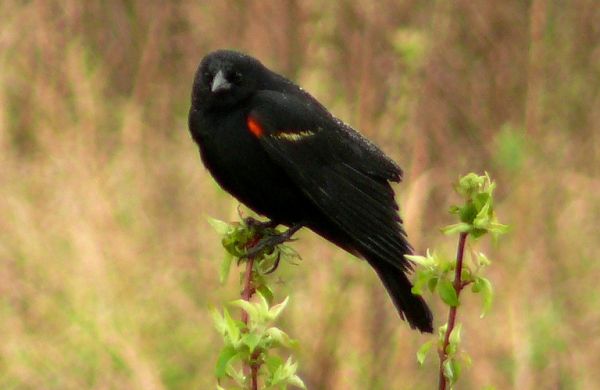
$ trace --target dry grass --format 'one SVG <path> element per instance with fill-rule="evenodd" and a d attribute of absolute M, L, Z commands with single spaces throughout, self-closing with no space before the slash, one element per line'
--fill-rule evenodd
<path fill-rule="evenodd" d="M 485 248 L 496 261 L 491 271 L 498 293 L 492 315 L 479 321 L 477 310 L 463 310 L 467 345 L 476 365 L 465 373 L 462 389 L 494 384 L 498 389 L 569 388 L 590 389 L 600 387 L 600 310 L 598 233 L 600 229 L 600 51 L 599 8 L 594 0 L 576 0 L 567 4 L 542 0 L 531 10 L 523 2 L 311 1 L 152 2 L 4 0 L 0 5 L 0 339 L 0 389 L 213 389 L 212 373 L 218 341 L 205 309 L 237 294 L 235 281 L 219 287 L 215 273 L 222 250 L 204 217 L 235 219 L 237 203 L 220 191 L 202 167 L 186 127 L 189 88 L 196 64 L 207 50 L 224 46 L 244 49 L 299 81 L 336 113 L 374 139 L 406 168 L 406 182 L 398 188 L 410 237 L 420 251 L 432 246 L 452 252 L 454 247 L 436 229 L 450 220 L 444 213 L 452 199 L 450 184 L 461 172 L 489 170 L 499 183 L 499 213 L 514 229 L 497 247 Z M 292 294 L 292 306 L 282 325 L 304 345 L 299 355 L 304 380 L 314 389 L 431 389 L 435 380 L 435 361 L 419 370 L 413 354 L 424 338 L 398 323 L 392 307 L 368 267 L 306 232 L 297 246 L 305 259 L 300 266 L 283 268 L 280 294 Z"/>

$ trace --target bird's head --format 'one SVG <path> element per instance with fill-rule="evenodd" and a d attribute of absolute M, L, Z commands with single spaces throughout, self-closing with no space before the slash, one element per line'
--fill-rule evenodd
<path fill-rule="evenodd" d="M 206 109 L 232 107 L 250 97 L 257 89 L 266 68 L 257 60 L 252 57 L 238 52 L 227 50 L 219 50 L 210 53 L 203 58 L 196 73 L 192 93 L 192 106 L 196 108 L 202 107 Z"/>

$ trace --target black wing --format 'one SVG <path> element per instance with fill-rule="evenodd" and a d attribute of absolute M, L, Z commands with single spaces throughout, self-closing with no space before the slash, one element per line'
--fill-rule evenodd
<path fill-rule="evenodd" d="M 293 181 L 333 224 L 352 238 L 361 254 L 384 259 L 396 268 L 402 270 L 410 267 L 402 256 L 411 251 L 397 212 L 398 208 L 389 181 L 401 181 L 401 169 L 370 142 L 312 102 L 282 93 L 271 91 L 261 91 L 254 97 L 253 108 L 247 120 L 260 129 L 257 133 L 259 141 L 272 160 L 280 165 Z"/>

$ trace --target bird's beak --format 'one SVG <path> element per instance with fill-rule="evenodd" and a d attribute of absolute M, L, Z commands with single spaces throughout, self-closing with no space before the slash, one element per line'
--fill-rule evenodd
<path fill-rule="evenodd" d="M 211 92 L 215 93 L 221 91 L 229 90 L 231 87 L 231 85 L 225 77 L 223 71 L 218 71 L 214 78 L 212 82 L 211 88 Z"/>

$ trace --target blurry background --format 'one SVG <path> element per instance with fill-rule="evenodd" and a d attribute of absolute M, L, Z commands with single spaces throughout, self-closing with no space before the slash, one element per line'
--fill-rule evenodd
<path fill-rule="evenodd" d="M 231 1 L 1 0 L 0 5 L 0 389 L 214 389 L 213 370 L 219 342 L 206 308 L 238 296 L 237 273 L 222 287 L 217 276 L 222 250 L 206 216 L 235 221 L 237 202 L 220 190 L 202 167 L 186 123 L 191 83 L 199 59 L 211 49 L 227 47 L 246 51 L 301 84 L 340 117 L 381 145 L 406 170 L 405 182 L 397 187 L 409 235 L 418 253 L 434 247 L 453 255 L 456 239 L 444 237 L 438 228 L 453 221 L 445 210 L 456 200 L 450 185 L 461 173 L 489 171 L 498 183 L 498 215 L 513 231 L 496 245 L 481 244 L 494 263 L 489 272 L 498 292 L 491 315 L 479 321 L 479 302 L 467 299 L 459 319 L 464 322 L 464 345 L 475 361 L 459 388 L 478 389 L 490 384 L 499 389 L 594 389 L 600 387 L 600 251 L 598 247 L 600 200 L 600 8 L 597 0 L 471 1 L 364 0 L 352 1 Z M 286 265 L 279 270 L 279 296 L 291 294 L 291 304 L 281 326 L 300 341 L 300 374 L 311 389 L 432 389 L 436 384 L 437 360 L 433 354 L 423 368 L 418 368 L 414 353 L 425 339 L 402 323 L 370 268 L 308 232 L 302 232 L 296 247 L 305 259 L 297 266 Z M 436 326 L 445 321 L 446 313 L 436 306 Z"/>

